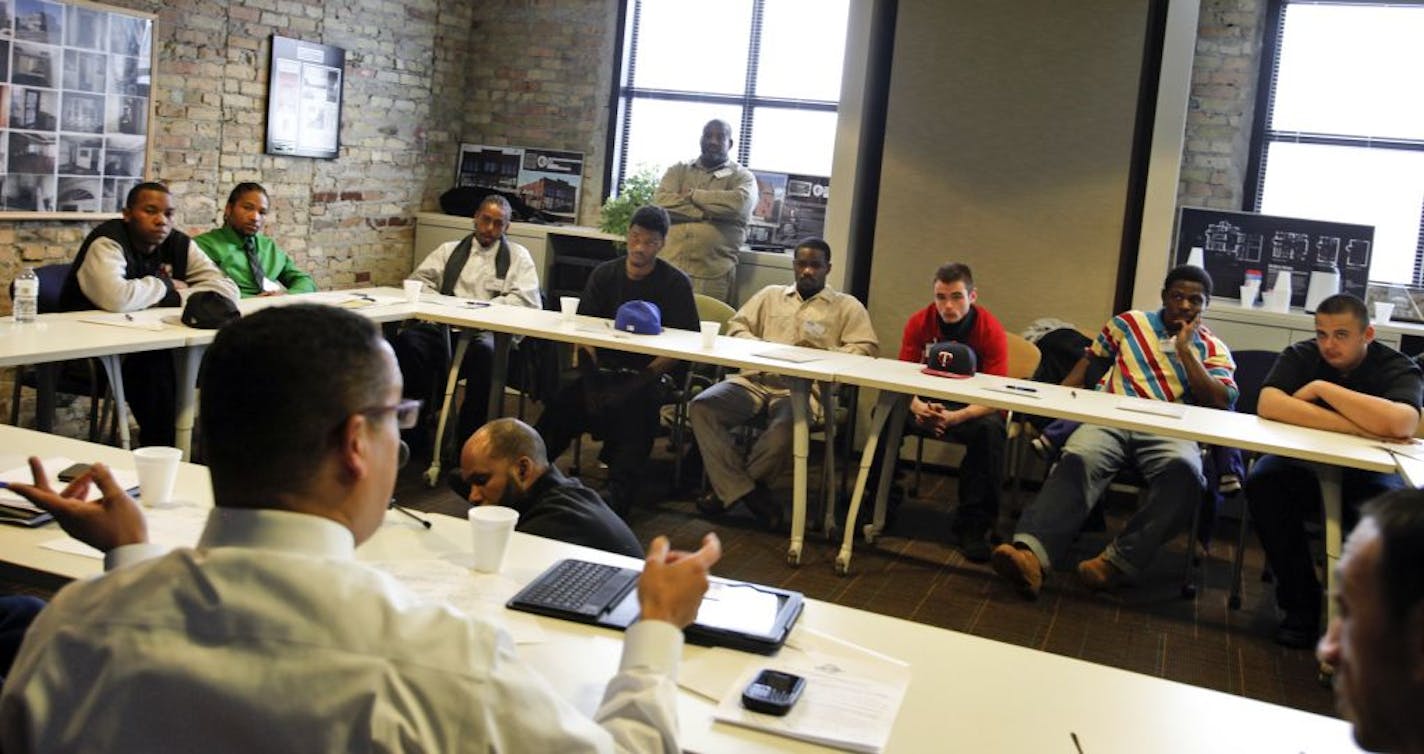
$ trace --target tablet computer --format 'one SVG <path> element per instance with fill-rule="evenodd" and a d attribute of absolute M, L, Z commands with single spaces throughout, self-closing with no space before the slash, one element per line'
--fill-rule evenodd
<path fill-rule="evenodd" d="M 691 643 L 724 647 L 770 655 L 780 648 L 802 611 L 804 600 L 802 593 L 745 582 L 712 577 L 695 621 L 685 629 L 685 636 Z M 633 569 L 566 558 L 553 565 L 506 603 L 512 609 L 623 630 L 637 620 L 639 613 L 636 585 L 639 572 Z"/>

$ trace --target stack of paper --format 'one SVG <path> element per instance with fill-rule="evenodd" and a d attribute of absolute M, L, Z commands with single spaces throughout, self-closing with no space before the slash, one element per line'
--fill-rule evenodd
<path fill-rule="evenodd" d="M 777 656 L 768 658 L 722 649 L 709 650 L 681 667 L 679 685 L 720 702 L 713 717 L 719 721 L 855 752 L 883 752 L 910 681 L 910 669 L 908 664 L 802 626 L 797 628 Z M 753 712 L 741 707 L 741 692 L 764 667 L 805 677 L 806 689 L 790 713 L 782 717 Z"/>

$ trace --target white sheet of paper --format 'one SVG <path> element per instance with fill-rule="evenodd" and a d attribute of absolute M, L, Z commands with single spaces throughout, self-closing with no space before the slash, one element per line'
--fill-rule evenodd
<path fill-rule="evenodd" d="M 189 502 L 175 501 L 156 507 L 143 507 L 150 542 L 173 547 L 193 547 L 197 544 L 207 520 L 210 508 Z M 42 548 L 101 560 L 104 553 L 67 536 L 41 543 Z"/>
<path fill-rule="evenodd" d="M 369 564 L 391 575 L 424 600 L 431 602 L 448 604 L 471 616 L 493 623 L 505 629 L 517 645 L 546 642 L 547 634 L 532 615 L 508 610 L 504 605 L 523 585 L 499 574 L 482 574 L 444 560 L 434 559 L 404 561 L 377 561 Z"/>
<path fill-rule="evenodd" d="M 288 289 L 279 282 L 270 278 L 264 276 L 262 283 L 262 288 L 263 292 L 284 292 Z"/>
<path fill-rule="evenodd" d="M 754 356 L 792 363 L 805 363 L 825 359 L 825 353 L 816 349 L 803 348 L 791 346 L 753 353 Z"/>
<path fill-rule="evenodd" d="M 750 658 L 744 671 L 723 695 L 713 717 L 720 721 L 851 751 L 883 752 L 910 681 L 911 672 L 908 664 L 815 631 L 798 629 L 775 658 Z M 741 706 L 741 691 L 764 667 L 799 675 L 806 679 L 806 687 L 799 702 L 786 717 L 778 717 L 750 711 Z M 699 673 L 698 682 L 708 681 L 711 675 Z"/>

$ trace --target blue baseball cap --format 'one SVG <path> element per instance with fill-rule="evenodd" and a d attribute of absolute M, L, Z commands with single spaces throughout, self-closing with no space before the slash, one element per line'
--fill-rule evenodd
<path fill-rule="evenodd" d="M 659 334 L 662 330 L 660 309 L 656 304 L 643 300 L 631 300 L 623 304 L 618 308 L 613 326 L 619 331 L 652 335 Z"/>

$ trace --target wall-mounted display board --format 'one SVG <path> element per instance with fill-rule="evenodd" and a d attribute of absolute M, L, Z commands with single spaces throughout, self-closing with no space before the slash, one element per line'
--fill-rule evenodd
<path fill-rule="evenodd" d="M 757 182 L 758 194 L 748 230 L 747 244 L 754 249 L 763 250 L 792 249 L 802 238 L 824 236 L 825 215 L 830 193 L 828 177 L 801 175 L 752 170 Z"/>
<path fill-rule="evenodd" d="M 143 180 L 148 170 L 153 99 L 155 15 L 81 2 L 51 2 L 44 0 L 0 0 L 0 219 L 86 219 L 110 216 L 121 209 L 128 190 Z"/>
<path fill-rule="evenodd" d="M 1279 271 L 1288 270 L 1292 273 L 1292 306 L 1304 307 L 1310 273 L 1318 267 L 1335 267 L 1341 275 L 1341 290 L 1364 299 L 1373 248 L 1374 227 L 1368 226 L 1191 207 L 1184 207 L 1179 211 L 1174 264 L 1185 264 L 1193 247 L 1202 247 L 1207 271 L 1211 274 L 1217 295 L 1230 298 L 1242 283 L 1248 270 L 1259 270 L 1265 287 L 1274 286 Z"/>
<path fill-rule="evenodd" d="M 266 145 L 267 154 L 333 159 L 338 156 L 345 50 L 338 48 L 274 35 L 272 39 Z"/>
<path fill-rule="evenodd" d="M 577 221 L 584 162 L 584 153 L 538 148 L 481 145 L 462 143 L 457 168 L 456 185 L 496 190 L 509 199 L 516 216 L 522 219 L 537 215 L 541 220 L 572 223 Z"/>

